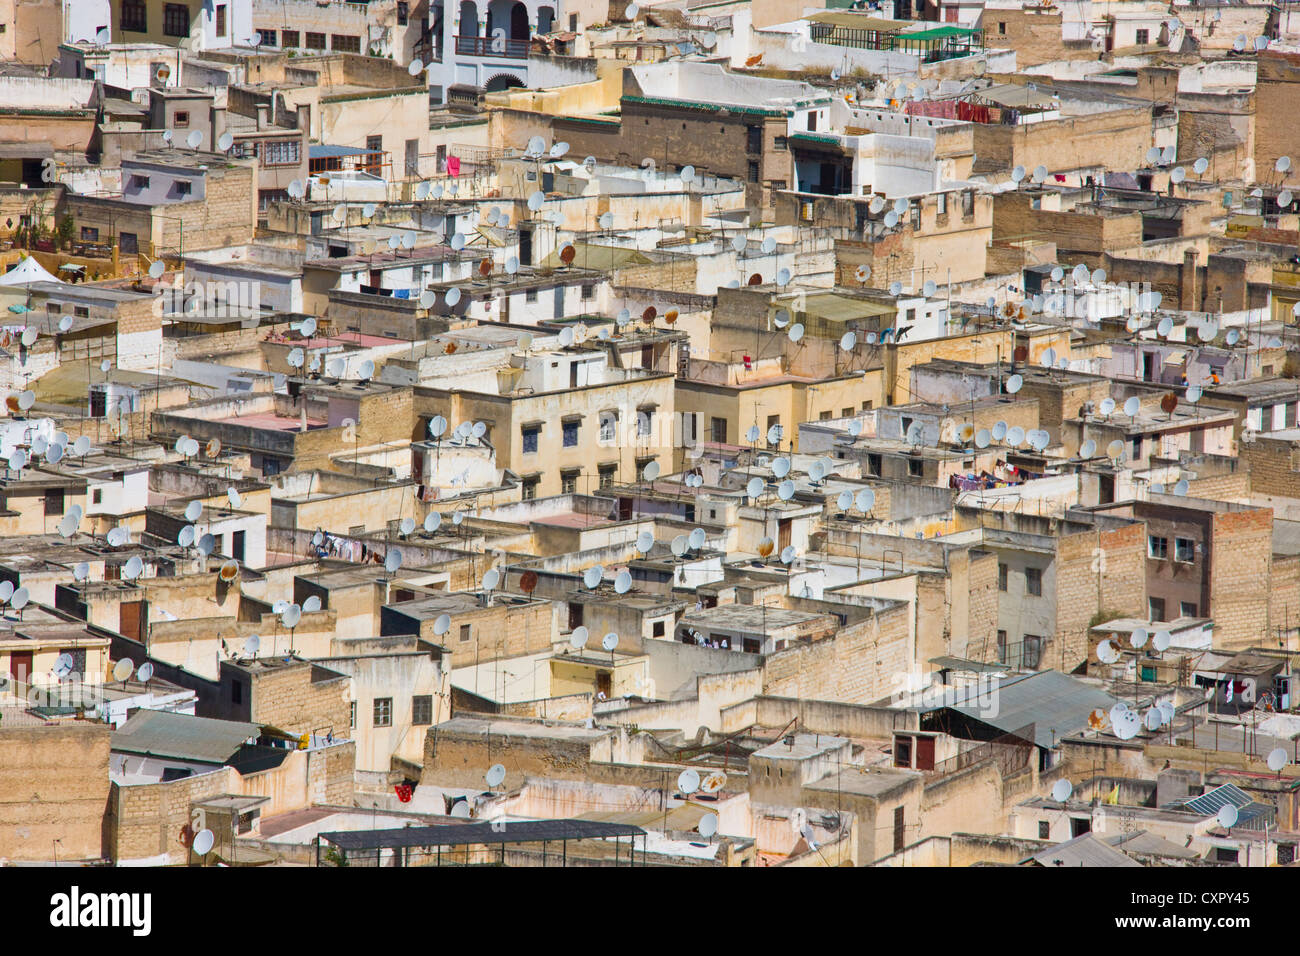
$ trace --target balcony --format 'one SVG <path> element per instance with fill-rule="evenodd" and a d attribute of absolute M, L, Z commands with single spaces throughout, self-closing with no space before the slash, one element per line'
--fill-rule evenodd
<path fill-rule="evenodd" d="M 494 37 L 456 36 L 455 51 L 458 56 L 487 57 L 526 60 L 529 53 L 530 41 L 526 39 L 506 39 Z"/>

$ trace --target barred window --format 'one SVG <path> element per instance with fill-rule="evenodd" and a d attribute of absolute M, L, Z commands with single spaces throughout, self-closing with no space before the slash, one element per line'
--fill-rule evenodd
<path fill-rule="evenodd" d="M 147 14 L 144 0 L 122 0 L 120 11 L 120 26 L 123 31 L 138 32 L 147 32 Z"/>
<path fill-rule="evenodd" d="M 360 40 L 359 36 L 353 35 L 332 35 L 331 39 L 333 51 L 337 52 L 360 53 Z"/>
<path fill-rule="evenodd" d="M 261 157 L 263 164 L 267 166 L 294 165 L 299 163 L 301 159 L 301 151 L 300 140 L 287 140 L 285 141 L 267 141 L 261 144 Z"/>
<path fill-rule="evenodd" d="M 392 709 L 392 698 L 375 698 L 373 704 L 373 726 L 378 727 L 387 727 L 391 726 Z"/>
<path fill-rule="evenodd" d="M 307 31 L 305 35 L 305 44 L 308 49 L 317 50 L 327 50 L 325 33 Z"/>
<path fill-rule="evenodd" d="M 280 48 L 296 48 L 300 45 L 299 30 L 282 30 L 281 41 Z"/>
<path fill-rule="evenodd" d="M 415 695 L 412 699 L 412 725 L 432 725 L 432 695 Z"/>
<path fill-rule="evenodd" d="M 164 35 L 174 37 L 188 37 L 190 30 L 190 16 L 189 9 L 183 4 L 168 3 L 164 5 Z"/>

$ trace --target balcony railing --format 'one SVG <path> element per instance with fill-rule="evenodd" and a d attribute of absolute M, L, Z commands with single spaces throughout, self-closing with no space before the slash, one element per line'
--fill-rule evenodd
<path fill-rule="evenodd" d="M 455 48 L 458 56 L 494 57 L 516 59 L 527 59 L 530 45 L 528 39 L 506 39 L 491 37 L 457 36 Z"/>

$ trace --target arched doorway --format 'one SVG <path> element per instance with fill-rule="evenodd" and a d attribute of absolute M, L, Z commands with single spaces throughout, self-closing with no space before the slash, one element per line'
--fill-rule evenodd
<path fill-rule="evenodd" d="M 495 92 L 513 88 L 519 88 L 524 86 L 523 82 L 516 76 L 509 74 L 497 74 L 490 78 L 484 88 L 486 92 Z"/>

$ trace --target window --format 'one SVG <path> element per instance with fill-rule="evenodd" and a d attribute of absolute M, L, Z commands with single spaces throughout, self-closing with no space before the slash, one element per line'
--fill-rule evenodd
<path fill-rule="evenodd" d="M 1090 818 L 1071 818 L 1071 838 L 1082 836 L 1091 831 L 1091 825 Z"/>
<path fill-rule="evenodd" d="M 523 453 L 530 454 L 538 452 L 538 439 L 540 431 L 540 426 L 526 426 L 522 429 L 523 449 Z"/>
<path fill-rule="evenodd" d="M 523 480 L 522 483 L 521 494 L 522 500 L 535 500 L 537 493 L 537 487 L 540 480 L 536 477 L 531 477 Z"/>
<path fill-rule="evenodd" d="M 1038 835 L 1039 839 L 1045 840 L 1050 838 L 1050 823 L 1047 821 L 1039 821 L 1038 826 Z"/>
<path fill-rule="evenodd" d="M 373 702 L 373 726 L 378 727 L 387 727 L 391 726 L 392 709 L 392 698 L 375 698 Z"/>
<path fill-rule="evenodd" d="M 1233 848 L 1221 847 L 1215 847 L 1215 862 L 1237 864 L 1239 857 L 1239 850 Z"/>
<path fill-rule="evenodd" d="M 998 663 L 1005 663 L 1007 654 L 1007 632 L 1004 630 L 998 630 L 996 635 L 998 659 Z"/>
<path fill-rule="evenodd" d="M 603 489 L 613 487 L 617 470 L 617 465 L 613 464 L 606 464 L 598 466 L 599 478 L 599 487 Z"/>
<path fill-rule="evenodd" d="M 122 254 L 136 254 L 138 251 L 138 237 L 136 233 L 121 232 L 119 235 L 119 249 Z"/>
<path fill-rule="evenodd" d="M 460 626 L 459 635 L 459 640 L 462 644 L 471 640 L 471 624 L 464 624 Z"/>
<path fill-rule="evenodd" d="M 817 131 L 818 125 L 818 113 L 815 111 L 810 111 L 808 115 L 807 127 L 808 131 L 814 132 Z"/>
<path fill-rule="evenodd" d="M 144 0 L 123 0 L 121 7 L 120 25 L 123 31 L 138 32 L 147 32 L 147 21 L 146 6 Z"/>
<path fill-rule="evenodd" d="M 762 126 L 751 125 L 746 127 L 746 151 L 749 153 L 761 153 L 762 149 Z"/>
<path fill-rule="evenodd" d="M 563 447 L 576 447 L 578 443 L 579 422 L 575 420 L 571 421 L 564 421 L 562 424 L 562 441 Z"/>
<path fill-rule="evenodd" d="M 350 728 L 355 728 L 356 724 L 356 701 L 352 701 L 350 704 L 350 711 L 349 724 Z"/>
<path fill-rule="evenodd" d="M 1194 563 L 1195 559 L 1195 544 L 1193 540 L 1180 537 L 1175 537 L 1175 561 L 1183 563 Z"/>
<path fill-rule="evenodd" d="M 567 470 L 561 472 L 561 494 L 573 494 L 577 492 L 577 485 L 580 472 L 577 470 Z"/>
<path fill-rule="evenodd" d="M 95 488 L 92 492 L 92 504 L 98 505 L 102 504 L 103 496 L 103 488 Z"/>
<path fill-rule="evenodd" d="M 189 196 L 192 192 L 192 184 L 188 181 L 179 180 L 174 183 L 176 195 L 181 196 Z"/>
<path fill-rule="evenodd" d="M 1180 617 L 1184 617 L 1193 618 L 1197 617 L 1198 605 L 1192 602 L 1180 602 Z"/>
<path fill-rule="evenodd" d="M 868 453 L 867 460 L 869 473 L 874 476 L 880 476 L 882 473 L 883 460 L 881 455 L 877 453 Z"/>
<path fill-rule="evenodd" d="M 255 154 L 260 153 L 260 157 L 264 166 L 272 166 L 295 165 L 301 162 L 301 144 L 299 140 L 287 140 L 283 141 L 267 141 L 260 144 L 260 151 L 255 149 Z"/>
<path fill-rule="evenodd" d="M 1166 537 L 1152 535 L 1148 535 L 1148 556 L 1153 559 L 1158 559 L 1163 560 L 1168 558 L 1168 542 Z"/>
<path fill-rule="evenodd" d="M 432 701 L 432 695 L 414 695 L 412 699 L 412 724 L 417 726 L 424 725 L 431 725 L 433 712 Z"/>
<path fill-rule="evenodd" d="M 752 160 L 748 162 L 748 167 L 747 178 L 750 183 L 759 183 L 759 163 Z"/>
<path fill-rule="evenodd" d="M 638 410 L 637 417 L 637 438 L 649 437 L 652 433 L 653 417 L 653 411 L 649 410 Z"/>
<path fill-rule="evenodd" d="M 233 680 L 231 684 L 231 702 L 234 704 L 242 704 L 243 700 L 243 685 L 241 681 Z"/>
<path fill-rule="evenodd" d="M 852 408 L 841 408 L 840 418 L 848 418 L 853 417 L 854 412 Z"/>
<path fill-rule="evenodd" d="M 406 0 L 398 0 L 397 5 L 397 22 L 399 26 L 404 26 L 408 24 L 409 6 Z"/>
<path fill-rule="evenodd" d="M 1008 566 L 999 562 L 998 569 L 998 590 L 1004 592 L 1008 591 Z"/>
<path fill-rule="evenodd" d="M 281 48 L 296 48 L 300 45 L 299 30 L 282 30 L 281 41 Z"/>
<path fill-rule="evenodd" d="M 905 826 L 904 807 L 900 806 L 894 809 L 894 818 L 893 822 L 894 826 L 894 852 L 902 850 L 905 844 Z"/>
<path fill-rule="evenodd" d="M 188 127 L 190 118 L 188 111 L 176 111 L 173 115 L 173 127 Z"/>
<path fill-rule="evenodd" d="M 923 459 L 915 458 L 908 461 L 908 472 L 910 477 L 923 477 L 924 473 L 924 463 Z"/>
<path fill-rule="evenodd" d="M 914 232 L 920 230 L 921 226 L 921 207 L 919 202 L 914 202 L 911 206 L 910 212 L 911 216 L 911 225 Z"/>
<path fill-rule="evenodd" d="M 218 4 L 215 9 L 215 34 L 219 37 L 225 37 L 227 34 L 227 4 Z"/>
<path fill-rule="evenodd" d="M 774 140 L 774 149 L 781 151 L 788 151 L 788 138 L 784 136 L 777 136 Z"/>
<path fill-rule="evenodd" d="M 1149 41 L 1149 30 L 1145 29 L 1137 29 L 1135 37 L 1135 43 L 1138 45 L 1146 45 Z"/>
<path fill-rule="evenodd" d="M 44 514 L 47 516 L 63 516 L 65 508 L 65 494 L 63 488 L 47 490 L 44 500 Z"/>
<path fill-rule="evenodd" d="M 600 416 L 599 433 L 599 441 L 602 443 L 610 443 L 615 441 L 616 429 L 616 418 L 613 414 L 605 413 Z"/>
<path fill-rule="evenodd" d="M 326 50 L 326 37 L 324 33 L 307 31 L 305 35 L 305 44 L 307 48 L 317 50 Z"/>
<path fill-rule="evenodd" d="M 360 53 L 360 40 L 359 36 L 353 35 L 332 35 L 331 40 L 332 50 L 336 52 Z"/>
<path fill-rule="evenodd" d="M 259 37 L 259 45 L 263 45 L 273 47 L 277 45 L 277 36 L 275 30 L 265 29 L 257 29 L 257 33 Z"/>
<path fill-rule="evenodd" d="M 1041 596 L 1042 592 L 1042 573 L 1041 569 L 1028 567 L 1025 570 L 1026 594 L 1036 596 Z"/>
<path fill-rule="evenodd" d="M 595 294 L 595 288 L 594 284 L 583 284 L 581 287 L 581 297 L 583 301 L 591 300 Z"/>
<path fill-rule="evenodd" d="M 1162 621 L 1166 620 L 1165 615 L 1166 606 L 1163 598 L 1150 597 L 1148 602 L 1149 604 L 1149 619 L 1152 621 Z"/>
<path fill-rule="evenodd" d="M 181 4 L 166 3 L 164 7 L 164 35 L 174 37 L 188 37 L 190 32 L 190 16 L 188 8 Z"/>
<path fill-rule="evenodd" d="M 99 238 L 99 228 L 83 226 L 81 229 L 81 237 L 82 241 L 97 242 Z"/>
<path fill-rule="evenodd" d="M 936 214 L 939 216 L 946 216 L 947 212 L 947 195 L 944 193 L 938 193 L 936 197 Z"/>
<path fill-rule="evenodd" d="M 965 219 L 973 216 L 974 206 L 974 191 L 963 191 L 962 198 L 962 214 Z"/>
<path fill-rule="evenodd" d="M 525 303 L 536 303 L 538 300 L 538 292 L 536 288 L 525 290 Z"/>

